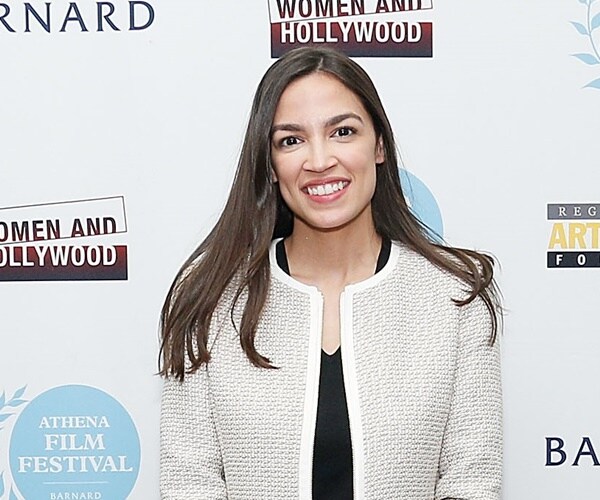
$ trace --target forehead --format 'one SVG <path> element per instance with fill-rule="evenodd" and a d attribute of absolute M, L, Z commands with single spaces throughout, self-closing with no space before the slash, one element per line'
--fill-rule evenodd
<path fill-rule="evenodd" d="M 277 106 L 274 119 L 274 124 L 283 121 L 306 122 L 323 118 L 325 119 L 338 114 L 349 112 L 354 112 L 370 122 L 370 118 L 359 97 L 337 78 L 324 72 L 316 72 L 295 80 L 287 86 L 282 94 Z"/>

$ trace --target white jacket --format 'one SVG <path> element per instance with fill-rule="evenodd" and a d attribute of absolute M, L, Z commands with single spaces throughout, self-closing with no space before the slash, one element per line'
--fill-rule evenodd
<path fill-rule="evenodd" d="M 442 499 L 495 500 L 500 498 L 502 459 L 502 409 L 498 342 L 490 346 L 490 319 L 481 299 L 459 308 L 451 299 L 465 297 L 464 284 L 403 246 L 393 242 L 389 260 L 380 272 L 360 283 L 347 286 L 341 297 L 341 347 L 353 453 L 354 499 L 367 500 L 438 500 Z M 312 453 L 317 410 L 321 346 L 322 296 L 316 288 L 298 282 L 277 267 L 274 243 L 271 249 L 272 285 L 256 337 L 256 348 L 280 369 L 257 369 L 246 358 L 225 307 L 215 311 L 211 330 L 212 360 L 182 383 L 168 379 L 164 386 L 161 423 L 161 495 L 162 499 L 311 500 Z"/>

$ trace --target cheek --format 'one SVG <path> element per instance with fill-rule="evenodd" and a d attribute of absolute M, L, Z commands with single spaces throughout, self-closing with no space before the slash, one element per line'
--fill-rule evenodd
<path fill-rule="evenodd" d="M 292 181 L 289 169 L 286 169 L 285 163 L 273 161 L 272 174 L 274 180 L 277 184 L 277 188 L 285 202 L 289 205 L 291 196 L 290 194 Z"/>
<path fill-rule="evenodd" d="M 375 168 L 374 168 L 367 174 L 365 184 L 367 189 L 369 193 L 369 198 L 372 198 L 374 194 L 376 189 L 377 177 L 377 172 Z"/>
<path fill-rule="evenodd" d="M 289 158 L 281 159 L 283 158 L 272 157 L 272 170 L 274 177 L 282 188 L 290 184 L 295 181 L 296 173 L 294 173 L 298 170 L 294 168 L 294 164 L 293 159 Z"/>
<path fill-rule="evenodd" d="M 341 157 L 340 159 L 347 169 L 356 174 L 368 176 L 375 172 L 376 166 L 376 158 L 372 151 L 366 149 L 359 152 L 352 152 Z"/>
<path fill-rule="evenodd" d="M 289 208 L 293 208 L 298 202 L 292 192 L 289 185 L 283 184 L 280 181 L 278 184 L 280 194 L 282 198 L 288 206 Z"/>
<path fill-rule="evenodd" d="M 363 154 L 355 156 L 350 168 L 355 176 L 356 176 L 361 180 L 361 184 L 364 190 L 365 194 L 373 195 L 375 190 L 377 179 L 377 172 L 376 159 L 374 156 L 372 151 L 365 151 Z"/>
<path fill-rule="evenodd" d="M 277 184 L 277 188 L 281 196 L 281 198 L 287 207 L 290 212 L 295 215 L 300 209 L 299 206 L 299 200 L 295 197 L 291 193 L 288 186 L 279 182 Z"/>

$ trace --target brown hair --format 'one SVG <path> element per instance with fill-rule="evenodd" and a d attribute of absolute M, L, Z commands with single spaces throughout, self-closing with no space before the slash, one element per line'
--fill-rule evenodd
<path fill-rule="evenodd" d="M 500 326 L 501 316 L 499 292 L 493 277 L 493 258 L 474 251 L 446 246 L 432 241 L 429 228 L 417 219 L 405 201 L 400 182 L 396 147 L 391 127 L 375 87 L 366 72 L 350 58 L 336 51 L 320 48 L 301 48 L 289 52 L 273 64 L 263 76 L 255 95 L 234 181 L 225 207 L 218 221 L 210 233 L 183 265 L 170 288 L 161 313 L 161 343 L 160 374 L 183 380 L 186 373 L 192 373 L 211 358 L 207 343 L 211 319 L 218 302 L 228 286 L 235 286 L 235 294 L 231 308 L 231 319 L 233 323 L 233 309 L 243 293 L 246 294 L 241 322 L 235 326 L 239 332 L 241 346 L 252 363 L 258 367 L 271 368 L 269 360 L 255 350 L 255 336 L 260 316 L 266 300 L 270 280 L 269 247 L 273 238 L 290 235 L 293 227 L 293 218 L 271 177 L 271 129 L 277 105 L 283 92 L 291 82 L 303 76 L 319 71 L 332 75 L 358 96 L 371 117 L 376 135 L 383 139 L 385 162 L 377 167 L 376 189 L 372 201 L 372 211 L 375 228 L 378 234 L 393 241 L 399 241 L 425 257 L 435 265 L 462 280 L 469 288 L 469 296 L 463 300 L 453 299 L 458 306 L 462 306 L 481 296 L 490 314 L 492 327 L 490 342 L 494 342 Z"/>

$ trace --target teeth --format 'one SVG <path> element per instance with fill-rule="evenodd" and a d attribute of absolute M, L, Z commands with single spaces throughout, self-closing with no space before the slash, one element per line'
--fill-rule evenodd
<path fill-rule="evenodd" d="M 343 181 L 340 181 L 335 183 L 329 183 L 321 185 L 309 187 L 307 189 L 309 195 L 315 196 L 319 196 L 328 195 L 338 191 L 344 188 L 347 183 Z"/>

